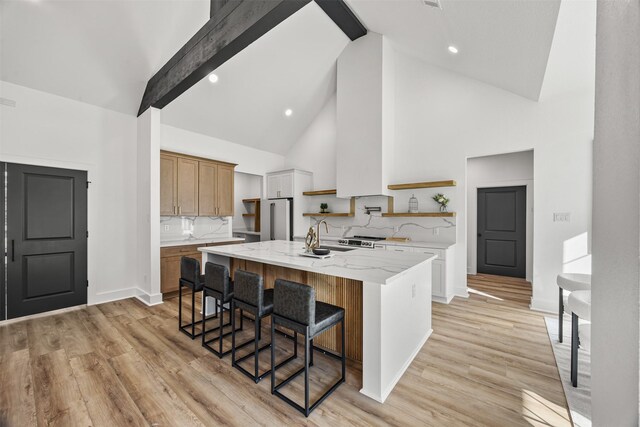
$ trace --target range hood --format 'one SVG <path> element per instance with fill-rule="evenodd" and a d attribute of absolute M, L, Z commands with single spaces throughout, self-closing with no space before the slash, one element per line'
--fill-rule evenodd
<path fill-rule="evenodd" d="M 389 41 L 380 34 L 369 32 L 368 34 L 350 43 L 341 54 L 337 62 L 337 197 L 344 197 L 384 195 L 390 194 L 387 186 L 393 163 L 394 121 L 394 74 L 393 51 Z"/>

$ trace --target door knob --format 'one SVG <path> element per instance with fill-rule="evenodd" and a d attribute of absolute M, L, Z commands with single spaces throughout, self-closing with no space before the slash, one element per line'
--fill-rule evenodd
<path fill-rule="evenodd" d="M 479 233 L 478 232 L 477 237 L 481 237 L 482 235 L 483 234 Z"/>

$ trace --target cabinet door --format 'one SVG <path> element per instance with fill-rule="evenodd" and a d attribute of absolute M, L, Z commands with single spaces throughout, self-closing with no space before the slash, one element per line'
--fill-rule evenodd
<path fill-rule="evenodd" d="M 279 196 L 280 188 L 280 175 L 268 175 L 267 178 L 267 198 L 271 199 L 281 197 Z"/>
<path fill-rule="evenodd" d="M 177 181 L 178 211 L 178 215 L 193 216 L 198 216 L 198 161 L 185 158 L 178 158 L 178 176 Z"/>
<path fill-rule="evenodd" d="M 199 162 L 199 186 L 198 190 L 199 194 L 198 205 L 199 216 L 217 216 L 218 207 L 217 202 L 218 169 L 218 165 L 214 163 L 203 162 Z"/>
<path fill-rule="evenodd" d="M 234 212 L 234 168 L 226 166 L 220 165 L 218 166 L 217 185 L 217 204 L 218 210 L 217 216 L 233 216 Z"/>
<path fill-rule="evenodd" d="M 177 214 L 177 166 L 178 158 L 175 156 L 161 154 L 160 159 L 160 216 L 171 216 Z"/>
<path fill-rule="evenodd" d="M 445 265 L 443 261 L 438 260 L 434 260 L 432 263 L 432 295 L 441 297 L 446 298 L 445 273 Z"/>
<path fill-rule="evenodd" d="M 289 174 L 285 174 L 280 176 L 280 195 L 277 197 L 288 198 L 293 198 L 293 174 L 291 173 Z"/>
<path fill-rule="evenodd" d="M 175 291 L 179 289 L 180 267 L 180 261 L 182 257 L 178 256 L 171 257 L 161 258 L 161 292 L 164 293 Z"/>

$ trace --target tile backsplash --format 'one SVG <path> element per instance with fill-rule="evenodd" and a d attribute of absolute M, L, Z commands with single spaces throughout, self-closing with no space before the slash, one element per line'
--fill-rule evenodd
<path fill-rule="evenodd" d="M 232 237 L 232 217 L 172 217 L 160 217 L 160 238 L 161 242 L 196 239 L 219 238 Z"/>
<path fill-rule="evenodd" d="M 328 236 L 347 237 L 357 235 L 362 235 L 384 237 L 408 237 L 413 241 L 452 243 L 456 242 L 456 217 L 382 217 L 381 212 L 374 212 L 366 214 L 365 206 L 380 206 L 384 213 L 387 209 L 387 198 L 382 196 L 356 198 L 355 214 L 353 217 L 331 217 L 323 218 L 320 214 L 316 217 L 310 217 L 309 225 L 316 225 L 318 221 L 325 219 L 329 227 Z M 325 234 L 324 226 L 320 233 Z"/>

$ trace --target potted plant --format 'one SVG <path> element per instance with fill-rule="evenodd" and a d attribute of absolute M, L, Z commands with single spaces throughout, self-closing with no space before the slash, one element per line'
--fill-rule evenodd
<path fill-rule="evenodd" d="M 437 202 L 440 206 L 440 212 L 447 212 L 447 204 L 449 203 L 449 199 L 443 194 L 439 193 L 434 196 L 433 195 L 433 200 Z"/>
<path fill-rule="evenodd" d="M 327 208 L 328 210 L 328 204 L 326 203 L 322 203 L 320 204 L 321 212 L 322 213 L 328 213 Z"/>

